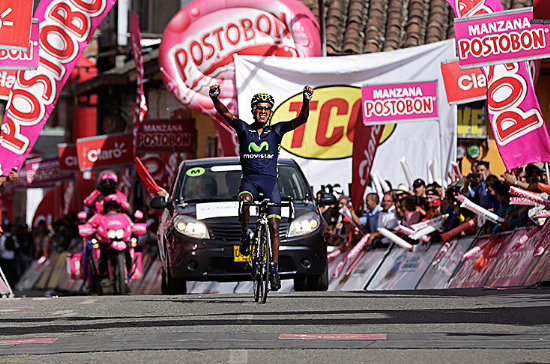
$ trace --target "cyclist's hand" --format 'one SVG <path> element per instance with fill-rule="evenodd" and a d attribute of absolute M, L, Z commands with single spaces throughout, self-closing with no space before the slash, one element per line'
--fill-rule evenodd
<path fill-rule="evenodd" d="M 215 84 L 210 86 L 209 95 L 211 98 L 215 98 L 219 96 L 220 94 L 220 86 L 217 84 Z"/>
<path fill-rule="evenodd" d="M 305 86 L 304 88 L 303 95 L 304 99 L 308 101 L 310 101 L 312 98 L 314 91 L 314 89 L 309 86 Z"/>

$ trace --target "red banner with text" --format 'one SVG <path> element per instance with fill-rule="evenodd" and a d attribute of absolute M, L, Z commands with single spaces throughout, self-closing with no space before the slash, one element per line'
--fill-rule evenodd
<path fill-rule="evenodd" d="M 76 144 L 79 167 L 81 171 L 85 171 L 101 169 L 124 165 L 133 164 L 134 162 L 132 150 L 133 134 L 119 134 L 120 135 L 90 137 L 78 139 Z"/>

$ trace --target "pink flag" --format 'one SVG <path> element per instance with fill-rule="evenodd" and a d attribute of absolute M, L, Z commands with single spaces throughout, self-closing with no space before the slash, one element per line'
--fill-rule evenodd
<path fill-rule="evenodd" d="M 142 53 L 140 29 L 139 26 L 139 18 L 137 14 L 132 14 L 130 17 L 130 36 L 132 51 L 136 69 L 137 77 L 137 91 L 135 103 L 133 126 L 134 141 L 133 150 L 134 156 L 136 155 L 138 126 L 144 119 L 148 110 L 147 104 L 143 87 L 144 73 Z"/>
<path fill-rule="evenodd" d="M 37 70 L 19 71 L 16 76 L 16 81 L 10 94 L 2 128 L 0 143 L 0 169 L 5 176 L 14 167 L 20 168 L 34 145 L 44 125 L 55 106 L 64 85 L 82 53 L 88 44 L 97 27 L 117 0 L 43 0 L 39 2 L 34 16 L 40 23 L 39 47 L 40 61 Z"/>
<path fill-rule="evenodd" d="M 489 118 L 499 151 L 507 169 L 511 169 L 529 163 L 550 161 L 550 141 L 534 89 L 532 80 L 525 62 L 517 62 L 482 68 L 487 78 L 487 98 Z M 463 17 L 491 13 L 504 10 L 500 0 L 447 0 L 453 9 L 456 17 Z"/>

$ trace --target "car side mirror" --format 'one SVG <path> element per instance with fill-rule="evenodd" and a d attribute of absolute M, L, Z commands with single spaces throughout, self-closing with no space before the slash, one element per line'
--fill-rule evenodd
<path fill-rule="evenodd" d="M 150 202 L 151 209 L 152 208 L 156 210 L 161 210 L 166 208 L 167 207 L 167 203 L 165 197 L 163 196 L 156 196 L 158 197 L 154 197 Z"/>
<path fill-rule="evenodd" d="M 333 205 L 337 203 L 336 197 L 331 193 L 325 192 L 321 192 L 321 196 L 320 197 L 317 201 L 320 206 L 324 206 Z"/>

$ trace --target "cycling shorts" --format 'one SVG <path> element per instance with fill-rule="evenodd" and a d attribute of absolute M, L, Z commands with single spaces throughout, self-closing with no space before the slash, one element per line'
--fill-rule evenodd
<path fill-rule="evenodd" d="M 267 198 L 274 203 L 281 203 L 281 196 L 277 177 L 265 175 L 256 174 L 254 175 L 249 175 L 243 176 L 239 190 L 239 195 L 246 193 L 252 194 L 253 200 L 259 200 L 260 194 L 261 192 L 263 194 L 263 198 Z M 268 207 L 268 218 L 277 217 L 275 218 L 281 219 L 281 207 Z"/>

